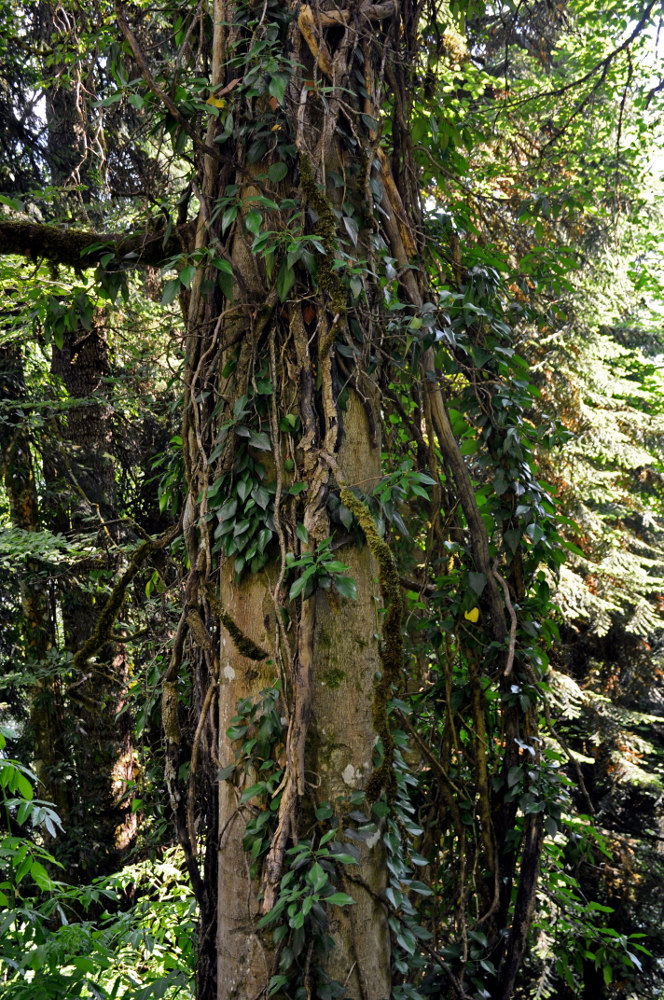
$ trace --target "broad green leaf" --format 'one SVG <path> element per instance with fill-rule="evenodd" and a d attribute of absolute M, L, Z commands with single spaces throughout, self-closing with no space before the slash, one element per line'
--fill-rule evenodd
<path fill-rule="evenodd" d="M 277 277 L 276 285 L 280 300 L 284 303 L 295 281 L 295 273 L 293 269 L 289 267 L 286 261 L 283 261 L 279 270 Z"/>
<path fill-rule="evenodd" d="M 326 896 L 324 900 L 325 904 L 340 906 L 341 907 L 355 904 L 355 900 L 347 894 L 342 892 L 336 892 L 328 896 Z"/>
<path fill-rule="evenodd" d="M 268 170 L 268 176 L 271 182 L 277 183 L 284 179 L 288 172 L 287 166 L 283 161 L 279 161 L 272 164 Z"/>
<path fill-rule="evenodd" d="M 256 236 L 259 234 L 262 221 L 262 214 L 256 210 L 251 210 L 246 217 L 245 222 L 246 229 L 251 233 Z"/>
<path fill-rule="evenodd" d="M 179 277 L 169 280 L 165 285 L 161 301 L 162 306 L 170 304 L 175 298 L 178 293 L 181 286 Z"/>

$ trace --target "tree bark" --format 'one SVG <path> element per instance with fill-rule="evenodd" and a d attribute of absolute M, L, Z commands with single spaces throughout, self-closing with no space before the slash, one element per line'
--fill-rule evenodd
<path fill-rule="evenodd" d="M 358 525 L 350 536 L 331 529 L 328 497 L 345 484 L 369 495 L 380 474 L 377 397 L 350 388 L 342 410 L 335 341 L 348 339 L 347 291 L 334 268 L 342 193 L 328 177 L 348 169 L 358 200 L 364 199 L 365 174 L 347 159 L 337 130 L 357 37 L 346 28 L 354 8 L 349 5 L 325 23 L 342 34 L 333 55 L 321 37 L 310 8 L 294 7 L 282 44 L 306 69 L 290 78 L 281 108 L 266 95 L 254 100 L 253 120 L 258 129 L 262 112 L 272 113 L 295 142 L 285 177 L 268 185 L 276 200 L 290 198 L 302 208 L 296 224 L 303 239 L 315 241 L 316 281 L 301 264 L 294 264 L 290 291 L 274 281 L 287 265 L 283 230 L 289 213 L 261 206 L 262 228 L 276 231 L 278 248 L 273 268 L 252 251 L 256 222 L 250 214 L 264 196 L 265 164 L 251 164 L 244 143 L 227 138 L 218 158 L 206 152 L 198 184 L 202 206 L 196 238 L 197 251 L 232 262 L 233 289 L 220 290 L 214 265 L 196 272 L 189 299 L 185 414 L 183 436 L 188 486 L 184 530 L 191 572 L 186 584 L 188 636 L 182 642 L 182 657 L 194 663 L 194 701 L 203 711 L 194 735 L 198 792 L 214 784 L 210 777 L 220 766 L 225 777 L 218 785 L 219 816 L 214 835 L 206 837 L 206 874 L 211 851 L 217 860 L 216 894 L 204 883 L 199 887 L 202 911 L 198 995 L 205 1000 L 243 1000 L 266 991 L 283 952 L 256 923 L 280 901 L 281 881 L 291 863 L 288 850 L 304 839 L 316 844 L 323 831 L 315 819 L 315 808 L 328 803 L 340 838 L 352 810 L 351 795 L 365 789 L 374 769 L 376 676 L 383 669 L 376 635 L 381 631 L 378 567 Z M 380 831 L 363 848 L 351 882 L 340 865 L 333 876 L 335 889 L 354 897 L 352 907 L 326 906 L 330 948 L 314 954 L 314 927 L 307 918 L 302 935 L 291 927 L 294 964 L 287 974 L 311 991 L 320 975 L 338 981 L 355 1000 L 381 1000 L 390 993 L 390 945 L 386 908 L 379 898 L 387 880 Z M 283 771 L 268 850 L 254 871 L 241 841 L 256 804 L 241 802 L 242 791 L 261 776 L 251 761 L 233 769 L 241 741 L 226 735 L 242 701 L 258 702 L 262 690 L 281 680 L 280 707 L 286 726 L 280 755 Z M 262 460 L 272 498 L 265 515 L 272 532 L 267 564 L 260 573 L 235 573 L 235 557 L 215 551 L 214 530 L 222 503 L 235 493 L 244 463 Z M 344 561 L 357 586 L 357 602 L 337 594 L 333 585 L 288 601 L 287 550 L 315 562 L 327 537 L 338 536 L 334 558 Z M 211 87 L 228 85 L 226 53 L 239 42 L 243 26 L 232 23 L 232 9 L 219 0 L 214 4 Z M 214 207 L 229 185 L 239 186 L 237 219 L 226 234 Z M 256 408 L 249 433 L 266 434 L 256 449 L 235 433 L 237 410 L 248 406 L 247 396 Z M 335 81 L 325 102 L 319 102 L 305 81 L 332 72 Z M 173 787 L 178 746 L 185 738 L 173 726 L 171 780 L 173 806 L 178 811 L 185 790 Z M 194 857 L 198 848 L 195 823 L 181 821 L 187 854 Z M 269 654 L 261 661 L 246 658 L 246 638 Z M 221 124 L 211 115 L 205 139 L 206 151 L 214 142 Z M 287 414 L 300 418 L 297 435 L 281 429 Z M 265 406 L 256 395 L 257 378 L 270 383 Z M 298 500 L 287 493 L 294 477 L 306 485 Z M 221 436 L 225 441 L 220 458 L 208 458 Z M 212 489 L 220 476 L 227 485 L 220 496 Z M 217 716 L 209 709 L 219 684 Z M 389 19 L 389 11 L 380 7 L 377 24 Z M 363 15 L 363 33 L 372 30 L 369 16 Z M 209 755 L 204 763 L 197 749 L 205 744 Z M 219 601 L 229 627 L 214 609 Z M 368 228 L 358 238 L 370 243 Z"/>
<path fill-rule="evenodd" d="M 183 227 L 168 234 L 164 231 L 148 231 L 131 234 L 107 233 L 76 229 L 65 229 L 58 225 L 42 224 L 24 220 L 0 220 L 0 255 L 14 254 L 33 260 L 45 260 L 81 271 L 98 266 L 103 258 L 110 253 L 115 255 L 114 267 L 125 268 L 148 266 L 160 266 L 167 260 L 182 251 L 184 242 L 190 237 L 190 227 Z"/>
<path fill-rule="evenodd" d="M 66 834 L 78 879 L 85 881 L 112 864 L 118 850 L 127 846 L 135 830 L 135 819 L 124 799 L 127 776 L 133 777 L 133 753 L 130 715 L 126 713 L 119 717 L 127 679 L 127 666 L 122 646 L 107 640 L 95 653 L 94 659 L 76 662 L 70 687 L 75 796 L 71 811 L 72 824 Z M 66 389 L 69 407 L 60 419 L 61 440 L 58 453 L 45 462 L 45 476 L 53 494 L 52 521 L 57 530 L 74 539 L 94 535 L 107 548 L 110 567 L 116 569 L 116 488 L 113 452 L 112 410 L 105 396 L 104 378 L 109 375 L 109 349 L 103 314 L 95 314 L 90 330 L 79 327 L 64 333 L 62 347 L 52 347 L 52 370 Z M 64 633 L 64 648 L 74 656 L 94 632 L 100 605 L 90 587 L 79 581 L 86 568 L 79 565 L 77 574 L 63 575 L 56 589 Z"/>
<path fill-rule="evenodd" d="M 49 669 L 48 654 L 54 647 L 53 612 L 48 603 L 48 589 L 45 569 L 36 558 L 28 556 L 19 572 L 19 587 L 21 611 L 21 628 L 26 671 L 33 676 L 29 684 L 29 716 L 34 742 L 34 769 L 38 782 L 38 796 L 53 803 L 63 824 L 68 824 L 71 804 L 67 786 L 63 728 L 62 693 L 59 677 Z M 0 448 L 2 474 L 13 526 L 29 533 L 40 530 L 40 515 L 33 463 L 32 443 L 24 425 L 24 416 L 20 408 L 26 394 L 21 354 L 13 345 L 0 350 L 0 396 L 5 404 L 13 399 L 21 415 L 8 413 L 1 425 Z"/>

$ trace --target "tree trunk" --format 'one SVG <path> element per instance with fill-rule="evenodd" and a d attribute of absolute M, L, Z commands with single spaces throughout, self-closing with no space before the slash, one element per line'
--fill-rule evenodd
<path fill-rule="evenodd" d="M 67 834 L 78 878 L 85 881 L 111 863 L 118 849 L 127 846 L 135 829 L 135 818 L 123 799 L 128 775 L 133 775 L 133 754 L 130 717 L 126 712 L 118 719 L 127 680 L 127 665 L 122 647 L 109 641 L 99 650 L 94 660 L 87 662 L 82 673 L 74 676 L 71 688 L 76 799 L 72 806 L 73 824 Z M 110 567 L 117 568 L 116 484 L 112 448 L 112 411 L 105 397 L 104 379 L 109 373 L 109 349 L 103 315 L 95 314 L 89 330 L 79 327 L 64 333 L 62 347 L 53 347 L 51 371 L 61 379 L 68 395 L 68 409 L 62 419 L 61 451 L 46 464 L 45 472 L 57 503 L 52 520 L 56 529 L 75 539 L 93 535 L 107 548 Z M 77 573 L 61 578 L 57 589 L 64 634 L 64 649 L 75 655 L 95 629 L 100 605 L 89 585 L 80 581 L 86 567 L 78 566 Z"/>
<path fill-rule="evenodd" d="M 188 489 L 183 522 L 190 572 L 185 588 L 186 604 L 163 694 L 171 799 L 201 905 L 198 996 L 203 1000 L 239 1000 L 261 994 L 278 973 L 310 990 L 329 979 L 342 985 L 348 998 L 378 1000 L 390 994 L 390 945 L 386 908 L 379 898 L 387 878 L 380 830 L 360 847 L 358 865 L 335 864 L 320 853 L 320 838 L 334 826 L 341 849 L 352 812 L 375 770 L 374 752 L 391 678 L 377 685 L 376 677 L 387 670 L 376 638 L 383 628 L 378 578 L 382 572 L 357 520 L 334 526 L 330 514 L 343 486 L 368 496 L 380 475 L 377 392 L 370 382 L 360 390 L 354 375 L 342 374 L 334 344 L 354 343 L 347 310 L 348 286 L 336 271 L 342 231 L 351 253 L 373 254 L 372 220 L 361 216 L 340 230 L 345 175 L 349 200 L 364 203 L 371 134 L 359 162 L 350 159 L 338 134 L 354 59 L 375 58 L 367 46 L 368 33 L 391 16 L 381 8 L 377 23 L 364 19 L 362 39 L 346 28 L 355 5 L 344 5 L 327 23 L 336 49 L 334 69 L 328 45 L 313 26 L 311 9 L 292 4 L 291 18 L 258 29 L 277 56 L 271 89 L 249 99 L 245 120 L 221 140 L 223 118 L 210 117 L 205 143 L 206 152 L 199 180 L 201 210 L 194 253 L 201 264 L 184 299 L 188 327 L 184 439 Z M 228 54 L 250 44 L 243 13 L 218 0 L 213 10 L 212 92 L 252 74 L 252 51 L 241 68 L 228 65 Z M 261 693 L 278 683 L 283 729 L 263 761 L 236 734 L 238 706 L 260 706 Z M 181 662 L 192 663 L 194 716 L 189 787 L 178 785 L 176 775 L 187 752 L 176 701 Z M 293 908 L 265 931 L 256 925 L 279 904 L 286 874 L 301 887 Z M 195 792 L 208 819 L 204 876 L 198 874 Z M 322 869 L 327 887 L 299 926 L 296 916 Z M 258 160 L 250 146 L 267 132 L 289 145 Z M 267 768 L 278 770 L 279 784 L 243 802 L 242 793 L 261 780 Z M 251 857 L 252 824 L 268 810 L 263 849 Z M 386 760 L 372 798 L 392 783 L 390 746 L 384 745 Z M 289 590 L 308 566 L 313 587 L 289 599 Z M 336 574 L 355 580 L 357 600 L 336 591 Z M 224 503 L 236 502 L 232 542 L 224 530 Z M 392 610 L 392 640 L 400 650 L 400 596 Z M 350 906 L 323 903 L 331 890 L 353 897 Z M 209 819 L 210 798 L 218 787 L 218 825 Z M 271 232 L 267 254 L 256 252 L 255 237 Z M 299 868 L 289 850 L 307 846 Z M 217 204 L 237 212 L 230 227 Z M 272 931 L 281 922 L 285 935 L 275 947 Z M 331 88 L 323 101 L 313 92 L 319 84 Z M 249 495 L 260 510 L 258 522 L 246 503 Z M 291 74 L 290 59 L 305 68 Z M 208 880 L 216 866 L 217 885 Z"/>
<path fill-rule="evenodd" d="M 286 841 L 289 846 L 310 828 L 314 808 L 328 802 L 341 830 L 348 822 L 350 793 L 363 789 L 371 772 L 376 735 L 372 725 L 375 674 L 381 667 L 376 633 L 378 566 L 367 546 L 361 551 L 349 544 L 339 551 L 359 589 L 356 602 L 319 590 L 305 601 L 299 625 L 298 650 L 293 653 L 301 665 L 308 652 L 302 649 L 303 630 L 309 632 L 311 660 L 305 684 L 309 689 L 311 715 L 305 749 L 304 794 L 298 798 L 300 816 Z M 231 1000 L 257 995 L 265 989 L 274 970 L 272 951 L 265 940 L 250 931 L 262 911 L 257 880 L 250 877 L 250 861 L 241 845 L 249 812 L 237 804 L 243 786 L 252 785 L 258 776 L 252 771 L 238 784 L 225 780 L 220 787 L 218 915 L 218 999 Z M 346 986 L 347 996 L 377 1000 L 390 995 L 390 947 L 385 908 L 378 898 L 386 884 L 384 851 L 378 836 L 370 847 L 362 847 L 360 866 L 349 869 L 353 883 L 341 879 L 337 887 L 353 896 L 356 905 L 346 908 L 331 908 L 328 931 L 335 943 L 324 963 L 325 974 Z M 230 573 L 222 573 L 222 600 L 237 626 L 271 654 L 267 665 L 253 666 L 223 633 L 220 648 L 219 732 L 221 768 L 234 764 L 237 744 L 224 739 L 242 698 L 258 699 L 260 692 L 278 679 L 273 662 L 279 657 L 274 603 L 263 579 L 252 578 L 236 586 Z M 348 482 L 363 482 L 368 490 L 379 475 L 379 448 L 370 445 L 366 416 L 356 397 L 352 396 L 344 418 L 344 441 L 337 458 Z M 296 712 L 297 699 L 307 695 L 294 681 L 289 711 Z"/>
<path fill-rule="evenodd" d="M 27 557 L 19 573 L 21 628 L 26 671 L 31 677 L 29 685 L 29 714 L 35 749 L 33 767 L 39 783 L 37 796 L 54 803 L 63 825 L 69 822 L 70 802 L 67 786 L 63 733 L 62 696 L 58 674 L 49 669 L 48 656 L 54 645 L 53 628 L 53 610 L 48 607 L 46 571 L 37 558 Z M 19 352 L 13 345 L 0 350 L 0 398 L 5 402 L 13 401 L 20 414 L 8 414 L 3 422 L 0 437 L 1 466 L 13 526 L 29 533 L 40 530 L 40 516 L 33 464 L 32 445 L 24 423 L 24 411 L 20 408 L 25 399 L 25 387 L 22 360 Z"/>

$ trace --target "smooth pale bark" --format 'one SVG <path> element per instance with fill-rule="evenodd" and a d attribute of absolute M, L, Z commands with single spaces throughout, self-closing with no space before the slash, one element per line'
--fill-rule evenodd
<path fill-rule="evenodd" d="M 352 542 L 336 551 L 335 556 L 347 563 L 359 589 L 357 602 L 320 590 L 308 600 L 314 602 L 314 651 L 312 669 L 312 711 L 306 751 L 305 774 L 317 803 L 330 802 L 341 822 L 349 811 L 349 794 L 364 787 L 371 771 L 376 735 L 371 725 L 375 676 L 380 667 L 377 637 L 380 601 L 375 561 L 366 545 L 360 550 Z M 250 862 L 241 845 L 247 815 L 237 808 L 241 789 L 228 782 L 220 783 L 218 919 L 218 1000 L 241 1000 L 261 994 L 272 974 L 270 940 L 252 930 L 260 914 L 259 886 L 249 876 Z M 325 967 L 328 975 L 345 985 L 349 997 L 377 1000 L 389 996 L 389 937 L 384 906 L 374 897 L 385 887 L 385 863 L 380 837 L 362 850 L 361 866 L 348 869 L 354 880 L 344 880 L 337 887 L 353 896 L 357 904 L 348 908 L 329 907 L 329 932 L 336 944 Z M 235 747 L 224 735 L 236 713 L 239 698 L 257 698 L 261 690 L 276 680 L 275 666 L 265 662 L 257 664 L 242 656 L 226 633 L 220 641 L 219 754 L 221 767 L 234 763 Z M 222 582 L 222 601 L 240 629 L 258 644 L 273 652 L 275 647 L 275 610 L 265 575 L 236 582 L 226 570 Z M 352 392 L 344 419 L 344 439 L 338 461 L 349 484 L 359 483 L 368 492 L 379 475 L 380 448 L 371 447 L 365 412 Z"/>
<path fill-rule="evenodd" d="M 358 588 L 358 601 L 338 600 L 332 592 L 319 591 L 315 597 L 314 662 L 312 701 L 311 749 L 307 762 L 319 784 L 317 800 L 330 802 L 342 819 L 348 808 L 348 797 L 354 790 L 364 788 L 372 769 L 373 750 L 377 738 L 372 725 L 375 676 L 381 668 L 377 638 L 381 625 L 377 565 L 366 544 L 360 552 L 354 545 L 338 549 L 339 558 L 346 562 Z M 336 945 L 329 958 L 326 973 L 346 986 L 347 996 L 364 1000 L 382 1000 L 390 995 L 390 943 L 385 907 L 377 898 L 387 884 L 383 844 L 378 835 L 362 847 L 360 867 L 348 869 L 354 880 L 339 887 L 354 897 L 355 906 L 344 908 L 331 907 L 330 931 Z M 365 413 L 353 393 L 344 420 L 344 440 L 338 459 L 347 483 L 370 493 L 380 474 L 380 446 L 371 447 Z"/>

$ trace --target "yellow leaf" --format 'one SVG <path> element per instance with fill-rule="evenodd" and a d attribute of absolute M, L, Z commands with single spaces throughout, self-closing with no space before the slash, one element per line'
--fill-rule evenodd
<path fill-rule="evenodd" d="M 468 611 L 464 612 L 464 618 L 469 621 L 473 623 L 477 622 L 479 618 L 479 609 L 476 607 Z"/>
<path fill-rule="evenodd" d="M 222 109 L 226 106 L 227 102 L 225 99 L 220 99 L 211 95 L 207 100 L 206 103 L 220 109 Z"/>

